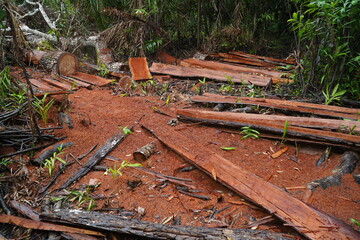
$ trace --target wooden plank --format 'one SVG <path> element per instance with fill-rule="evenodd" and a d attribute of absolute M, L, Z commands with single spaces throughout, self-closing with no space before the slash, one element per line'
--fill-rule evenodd
<path fill-rule="evenodd" d="M 261 69 L 258 69 L 249 67 L 245 67 L 234 65 L 213 61 L 199 60 L 191 58 L 192 59 L 186 59 L 180 62 L 180 66 L 186 66 L 199 67 L 211 69 L 216 70 L 220 70 L 229 72 L 244 73 L 255 74 L 259 74 L 271 77 L 280 78 L 287 75 L 288 73 L 277 71 Z"/>
<path fill-rule="evenodd" d="M 196 96 L 192 97 L 192 102 L 201 102 L 224 103 L 244 105 L 251 105 L 267 107 L 278 109 L 287 110 L 303 113 L 308 113 L 321 116 L 329 116 L 339 118 L 358 120 L 360 119 L 360 109 L 350 108 L 310 103 L 293 101 L 259 98 L 238 97 L 234 96 L 226 96 L 214 94 L 204 93 L 204 96 Z"/>
<path fill-rule="evenodd" d="M 145 57 L 135 57 L 133 58 L 129 58 L 129 64 L 130 70 L 132 74 L 132 80 L 136 81 L 137 80 L 144 80 L 151 79 L 152 77 L 149 70 L 147 63 L 147 61 Z"/>
<path fill-rule="evenodd" d="M 41 80 L 45 82 L 49 83 L 49 84 L 61 89 L 66 90 L 74 90 L 76 89 L 75 87 L 71 88 L 73 87 L 68 83 L 66 83 L 60 82 L 54 79 L 46 78 L 42 78 Z"/>
<path fill-rule="evenodd" d="M 339 240 L 360 239 L 360 234 L 349 226 L 347 227 L 339 223 L 333 218 L 314 209 L 310 206 L 257 176 L 232 163 L 228 160 L 204 147 L 195 141 L 187 137 L 167 126 L 161 125 L 151 119 L 146 119 L 142 121 L 142 126 L 148 130 L 157 137 L 160 141 L 192 164 L 193 164 L 210 176 L 228 187 L 237 193 L 247 198 L 253 202 L 263 207 L 271 213 L 275 215 L 294 228 L 300 233 L 310 239 L 335 239 Z M 333 228 L 326 228 L 327 224 L 335 227 Z"/>
<path fill-rule="evenodd" d="M 278 123 L 273 121 L 267 120 L 256 119 L 256 117 L 249 117 L 246 115 L 255 115 L 253 114 L 244 114 L 224 112 L 218 112 L 206 111 L 187 109 L 178 109 L 176 112 L 177 115 L 184 119 L 188 119 L 193 121 L 197 121 L 204 122 L 211 124 L 216 124 L 224 126 L 241 127 L 245 126 L 249 126 L 253 128 L 260 129 L 266 131 L 274 132 L 282 134 L 284 127 L 284 121 Z M 360 147 L 360 136 L 358 136 L 336 132 L 331 132 L 314 129 L 292 126 L 288 126 L 287 131 L 287 135 L 288 135 L 317 140 L 325 142 L 330 142 L 338 144 L 342 144 L 356 147 Z"/>
<path fill-rule="evenodd" d="M 150 69 L 151 72 L 166 74 L 183 77 L 196 77 L 212 79 L 223 82 L 227 82 L 229 81 L 228 77 L 230 77 L 232 81 L 236 83 L 240 83 L 253 84 L 259 86 L 267 86 L 271 79 L 270 77 L 245 74 L 227 72 L 208 69 L 203 69 L 188 67 L 168 65 L 167 64 L 153 63 Z"/>
<path fill-rule="evenodd" d="M 219 55 L 223 58 L 220 60 L 227 62 L 239 63 L 242 64 L 255 66 L 267 68 L 274 68 L 278 67 L 278 65 L 269 63 L 259 60 L 254 59 L 250 59 L 234 55 L 226 53 L 219 53 Z"/>
<path fill-rule="evenodd" d="M 243 113 L 221 112 L 217 114 L 225 116 L 232 116 L 236 118 L 247 120 L 251 120 L 263 122 L 264 121 L 270 121 L 274 124 L 281 125 L 283 126 L 285 121 L 288 121 L 288 126 L 296 126 L 309 128 L 326 129 L 339 130 L 342 126 L 352 130 L 353 127 L 355 132 L 360 132 L 360 122 L 356 121 L 351 121 L 332 119 L 328 119 L 305 117 L 286 116 L 280 115 L 269 115 L 259 114 Z M 202 111 L 196 110 L 203 113 L 207 111 Z M 189 109 L 189 111 L 197 111 Z"/>
<path fill-rule="evenodd" d="M 27 219 L 9 215 L 0 215 L 0 223 L 12 224 L 26 228 L 31 229 L 50 231 L 65 232 L 70 233 L 85 234 L 97 236 L 104 236 L 104 235 L 98 232 L 81 228 L 82 229 L 78 228 L 61 225 L 43 222 Z"/>
<path fill-rule="evenodd" d="M 82 81 L 90 84 L 100 86 L 104 86 L 112 82 L 112 81 L 98 76 L 84 73 L 80 72 L 76 72 L 75 74 L 68 75 L 66 75 L 71 77 Z"/>
<path fill-rule="evenodd" d="M 262 56 L 250 54 L 240 51 L 233 51 L 229 53 L 232 54 L 243 57 L 249 58 L 258 59 L 271 62 L 272 63 L 278 64 L 280 63 L 284 63 L 284 65 L 291 65 L 295 64 L 295 61 L 293 60 L 280 59 L 269 57 Z"/>
<path fill-rule="evenodd" d="M 51 76 L 55 79 L 61 82 L 73 85 L 74 84 L 75 86 L 88 88 L 89 87 L 92 85 L 90 84 L 77 79 L 72 78 L 68 76 L 61 76 L 55 73 L 52 73 Z"/>
<path fill-rule="evenodd" d="M 52 86 L 48 84 L 45 82 L 43 82 L 37 79 L 29 79 L 32 85 L 33 85 L 39 88 L 39 90 L 47 92 L 49 91 L 53 91 L 62 90 L 57 87 Z"/>

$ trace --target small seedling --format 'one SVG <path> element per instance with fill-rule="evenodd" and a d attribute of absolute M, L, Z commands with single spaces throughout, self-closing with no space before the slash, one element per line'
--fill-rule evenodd
<path fill-rule="evenodd" d="M 86 210 L 90 211 L 93 207 L 97 206 L 96 205 L 95 201 L 91 195 L 91 193 L 102 183 L 99 183 L 94 186 L 88 186 L 83 190 L 73 190 L 69 191 L 65 189 L 66 196 L 56 197 L 51 198 L 51 201 L 54 202 L 62 201 L 62 204 L 68 201 L 72 203 L 76 202 L 77 200 L 77 206 L 81 206 L 86 203 L 88 202 Z"/>
<path fill-rule="evenodd" d="M 123 161 L 118 168 L 116 164 L 115 163 L 113 168 L 109 168 L 105 171 L 104 175 L 108 175 L 110 172 L 111 176 L 115 179 L 118 176 L 122 176 L 122 170 L 126 167 L 139 167 L 143 166 L 139 163 L 128 163 L 127 161 Z"/>
<path fill-rule="evenodd" d="M 288 125 L 288 120 L 286 120 L 284 124 L 283 133 L 281 143 L 282 145 L 285 141 L 285 137 L 287 133 Z"/>
<path fill-rule="evenodd" d="M 253 139 L 258 139 L 260 134 L 257 130 L 251 128 L 246 126 L 245 126 L 241 128 L 243 130 L 240 133 L 245 135 L 240 139 L 245 139 L 249 137 Z"/>
<path fill-rule="evenodd" d="M 221 149 L 227 151 L 232 151 L 236 149 L 235 147 L 228 147 L 222 146 Z"/>
<path fill-rule="evenodd" d="M 44 123 L 47 124 L 47 120 L 48 114 L 49 109 L 50 109 L 54 102 L 54 99 L 51 99 L 51 100 L 47 102 L 46 99 L 48 94 L 46 92 L 43 97 L 42 99 L 38 99 L 36 96 L 35 99 L 32 104 L 33 104 L 35 110 L 41 117 Z"/>
<path fill-rule="evenodd" d="M 67 162 L 60 158 L 58 155 L 62 154 L 63 147 L 61 145 L 58 149 L 58 151 L 53 153 L 53 156 L 48 159 L 44 160 L 43 167 L 47 169 L 48 169 L 49 176 L 51 176 L 53 172 L 54 168 L 55 170 L 55 164 L 57 160 L 63 164 L 67 164 Z"/>
<path fill-rule="evenodd" d="M 123 127 L 119 126 L 118 129 L 122 131 L 124 135 L 128 135 L 133 133 L 132 132 L 127 126 Z"/>
<path fill-rule="evenodd" d="M 165 105 L 168 106 L 169 102 L 170 104 L 171 97 L 172 96 L 168 95 L 165 101 Z"/>

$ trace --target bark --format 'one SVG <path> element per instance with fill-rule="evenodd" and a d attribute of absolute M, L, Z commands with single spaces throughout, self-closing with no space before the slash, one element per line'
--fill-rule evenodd
<path fill-rule="evenodd" d="M 50 72 L 54 72 L 60 75 L 66 75 L 75 74 L 78 70 L 79 62 L 78 64 L 78 59 L 73 54 L 59 51 L 60 52 L 49 52 L 43 55 L 40 60 L 39 63 L 43 68 Z"/>
<path fill-rule="evenodd" d="M 93 167 L 104 158 L 109 153 L 121 142 L 125 139 L 127 135 L 117 132 L 100 147 L 89 159 L 82 167 L 63 184 L 60 188 L 61 189 L 67 188 L 69 186 L 73 183 L 77 181 L 88 173 L 91 169 Z M 131 126 L 130 131 L 132 128 Z"/>
<path fill-rule="evenodd" d="M 243 196 L 272 213 L 294 228 L 300 233 L 310 239 L 358 239 L 360 234 L 354 230 L 349 226 L 345 226 L 338 220 L 331 219 L 331 221 L 329 216 L 316 210 L 282 190 L 251 173 L 232 163 L 228 160 L 207 149 L 195 141 L 175 131 L 170 127 L 161 126 L 149 119 L 144 119 L 142 126 L 158 138 L 165 145 L 177 153 L 186 160 L 197 167 L 211 177 Z M 332 225 L 331 230 L 325 226 Z"/>
<path fill-rule="evenodd" d="M 355 170 L 356 165 L 358 164 L 360 160 L 358 155 L 354 152 L 345 152 L 342 157 L 342 161 L 340 165 L 335 169 L 331 172 L 334 174 L 320 179 L 314 180 L 314 181 L 307 184 L 307 187 L 313 191 L 319 186 L 325 189 L 328 187 L 341 184 L 341 179 L 344 174 L 351 173 Z"/>
<path fill-rule="evenodd" d="M 18 226 L 24 227 L 24 228 L 40 230 L 51 231 L 63 232 L 72 233 L 85 234 L 97 236 L 102 236 L 104 235 L 100 233 L 95 231 L 66 226 L 61 225 L 42 222 L 27 219 L 14 216 L 4 215 L 0 215 L 0 223 L 12 224 Z"/>
<path fill-rule="evenodd" d="M 101 86 L 103 86 L 107 85 L 111 83 L 111 80 L 106 79 L 98 76 L 88 74 L 79 72 L 74 72 L 76 73 L 66 74 L 69 76 L 73 78 L 81 81 L 87 83 L 94 85 Z"/>
<path fill-rule="evenodd" d="M 205 239 L 222 240 L 230 239 L 234 240 L 267 239 L 279 240 L 292 239 L 292 236 L 260 230 L 238 229 L 205 228 L 180 226 L 176 225 L 164 225 L 156 223 L 152 223 L 129 219 L 120 216 L 100 213 L 92 211 L 84 211 L 76 210 L 63 209 L 50 213 L 41 213 L 41 219 L 49 221 L 92 227 L 93 229 L 110 231 L 118 233 L 135 235 L 136 236 L 157 239 L 167 239 L 186 240 Z"/>

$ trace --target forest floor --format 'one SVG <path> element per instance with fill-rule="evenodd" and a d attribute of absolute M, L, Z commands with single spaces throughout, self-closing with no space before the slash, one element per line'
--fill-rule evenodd
<path fill-rule="evenodd" d="M 243 228 L 260 219 L 270 215 L 267 211 L 247 201 L 197 169 L 185 172 L 179 170 L 191 165 L 139 126 L 143 118 L 150 119 L 166 129 L 172 128 L 196 142 L 274 185 L 287 191 L 293 196 L 301 200 L 305 199 L 307 183 L 329 175 L 341 162 L 341 151 L 332 153 L 328 161 L 317 167 L 315 165 L 327 147 L 300 143 L 284 143 L 290 150 L 274 160 L 270 155 L 280 149 L 279 141 L 262 138 L 256 139 L 242 139 L 239 128 L 232 133 L 223 128 L 179 122 L 176 126 L 169 126 L 168 121 L 176 117 L 175 110 L 188 107 L 204 108 L 204 106 L 191 103 L 188 95 L 180 92 L 174 93 L 168 102 L 158 96 L 123 96 L 114 93 L 114 89 L 109 87 L 93 87 L 93 89 L 82 88 L 69 95 L 56 96 L 56 106 L 67 103 L 66 112 L 72 120 L 73 128 L 64 127 L 53 131 L 56 137 L 65 136 L 64 142 L 73 142 L 72 146 L 64 149 L 59 157 L 72 161 L 70 154 L 77 157 L 85 153 L 95 144 L 99 147 L 122 127 L 134 127 L 133 132 L 103 160 L 98 165 L 110 168 L 119 167 L 122 161 L 136 163 L 132 156 L 134 151 L 151 142 L 156 144 L 155 153 L 147 160 L 141 163 L 146 168 L 162 174 L 191 179 L 194 186 L 201 191 L 197 195 L 207 196 L 209 201 L 182 194 L 172 183 L 165 184 L 154 176 L 133 167 L 126 167 L 121 171 L 122 175 L 117 176 L 101 171 L 91 171 L 77 182 L 68 187 L 68 191 L 82 191 L 92 178 L 99 183 L 91 195 L 97 205 L 91 209 L 114 214 L 124 211 L 133 213 L 132 218 L 155 223 L 178 224 L 189 226 Z M 341 185 L 325 189 L 317 188 L 307 202 L 312 206 L 349 224 L 349 218 L 360 219 L 360 195 L 359 186 L 350 174 L 344 174 Z M 44 199 L 36 199 L 37 192 L 51 180 L 46 169 L 32 165 L 29 158 L 23 157 L 22 161 L 28 173 L 28 180 L 16 182 L 11 198 L 29 204 L 41 213 Z M 48 191 L 48 197 L 52 198 L 61 196 L 56 190 L 84 164 L 91 154 L 69 166 Z M 281 221 L 275 220 L 254 228 L 294 234 L 293 228 L 283 226 Z M 58 110 L 54 106 L 49 114 L 48 125 L 38 121 L 41 127 L 58 127 Z M 88 208 L 89 201 L 79 205 L 76 200 L 71 204 L 73 208 Z M 14 171 L 19 168 L 19 162 L 7 165 Z M 232 151 L 224 151 L 221 146 L 234 147 Z M 159 114 L 159 111 L 168 115 Z"/>

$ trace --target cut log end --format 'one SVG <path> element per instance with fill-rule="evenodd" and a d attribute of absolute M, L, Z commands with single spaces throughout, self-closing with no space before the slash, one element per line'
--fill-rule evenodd
<path fill-rule="evenodd" d="M 152 142 L 142 147 L 133 153 L 133 158 L 137 161 L 142 162 L 148 159 L 152 154 L 155 148 L 155 144 Z"/>
<path fill-rule="evenodd" d="M 45 69 L 50 72 L 54 72 L 60 75 L 69 75 L 74 74 L 78 71 L 78 67 L 79 65 L 78 60 L 75 55 L 72 54 L 67 52 L 62 52 L 58 51 L 60 52 L 50 52 L 45 54 L 41 56 L 41 59 L 39 60 L 39 64 Z"/>

